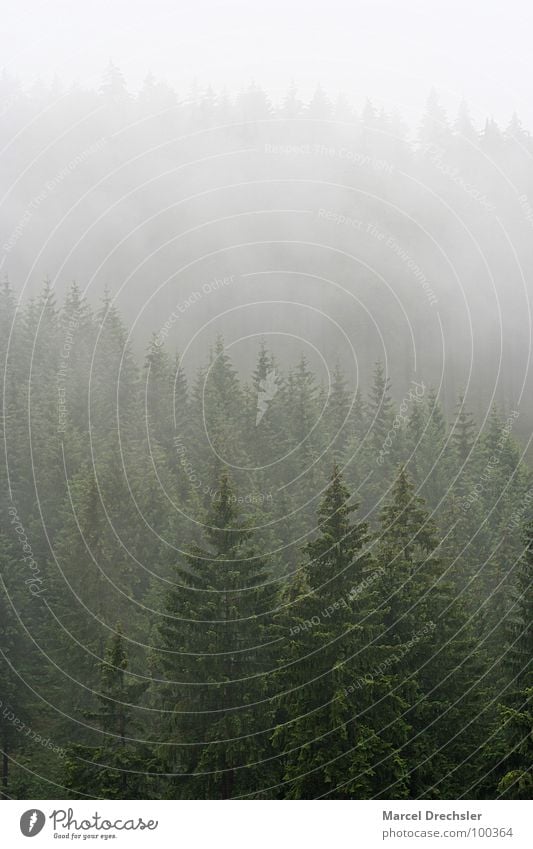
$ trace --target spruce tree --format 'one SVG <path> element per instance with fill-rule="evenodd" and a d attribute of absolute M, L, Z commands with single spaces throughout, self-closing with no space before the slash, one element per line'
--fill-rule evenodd
<path fill-rule="evenodd" d="M 227 474 L 223 471 L 204 530 L 208 548 L 194 547 L 177 568 L 174 587 L 167 594 L 165 617 L 159 628 L 160 639 L 157 666 L 165 676 L 161 694 L 169 719 L 170 739 L 175 742 L 176 750 L 167 752 L 170 769 L 187 777 L 180 785 L 179 793 L 188 798 L 229 798 L 261 790 L 261 782 L 268 784 L 269 764 L 261 768 L 261 761 L 268 756 L 268 729 L 270 721 L 268 678 L 272 663 L 270 612 L 274 603 L 266 566 L 250 544 L 250 536 L 235 507 L 235 496 Z"/>
<path fill-rule="evenodd" d="M 406 717 L 414 730 L 405 753 L 409 760 L 411 793 L 414 798 L 426 796 L 430 798 L 450 797 L 473 770 L 479 769 L 479 749 L 486 726 L 483 718 L 466 728 L 464 718 L 477 717 L 485 700 L 485 685 L 481 680 L 480 659 L 463 599 L 450 579 L 448 566 L 440 550 L 438 531 L 404 468 L 400 468 L 388 501 L 382 511 L 379 539 L 379 559 L 382 569 L 381 593 L 387 608 L 385 637 L 409 649 L 405 652 L 400 648 L 401 660 L 397 667 L 399 677 L 407 687 L 406 695 L 410 704 Z"/>
<path fill-rule="evenodd" d="M 508 650 L 504 657 L 508 683 L 508 689 L 504 703 L 500 707 L 500 719 L 502 723 L 505 746 L 503 765 L 505 771 L 497 786 L 498 795 L 510 799 L 531 799 L 533 795 L 533 783 L 531 773 L 531 764 L 533 757 L 533 672 L 532 668 L 533 646 L 533 610 L 531 589 L 533 568 L 533 523 L 526 528 L 526 547 L 522 557 L 515 584 L 513 603 L 507 620 L 508 640 Z"/>
<path fill-rule="evenodd" d="M 149 745 L 137 743 L 134 736 L 135 729 L 134 708 L 148 683 L 129 676 L 127 656 L 124 647 L 120 624 L 108 642 L 100 671 L 99 691 L 96 695 L 96 709 L 87 711 L 86 718 L 96 723 L 97 732 L 93 735 L 98 742 L 96 746 L 73 744 L 68 748 L 64 771 L 65 786 L 71 793 L 108 799 L 150 798 L 154 792 L 157 798 L 157 778 L 153 778 L 151 772 L 157 773 L 158 766 Z"/>
<path fill-rule="evenodd" d="M 388 670 L 391 665 L 391 649 L 385 645 L 378 645 L 381 623 L 376 607 L 374 563 L 367 550 L 368 531 L 365 523 L 352 521 L 351 516 L 355 509 L 336 465 L 318 512 L 319 534 L 306 548 L 306 560 L 292 604 L 279 619 L 285 632 L 280 676 L 284 691 L 280 701 L 279 726 L 274 735 L 274 742 L 284 765 L 285 798 L 370 798 L 390 781 L 402 786 L 405 764 L 397 752 L 398 745 L 405 739 L 406 727 L 395 720 L 402 706 L 391 691 Z"/>

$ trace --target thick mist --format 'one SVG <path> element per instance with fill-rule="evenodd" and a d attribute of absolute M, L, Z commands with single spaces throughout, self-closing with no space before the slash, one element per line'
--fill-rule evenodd
<path fill-rule="evenodd" d="M 533 266 L 533 127 L 529 11 L 525 3 L 366 0 L 298 3 L 201 0 L 190 7 L 165 0 L 80 4 L 32 1 L 4 9 L 0 76 L 0 770 L 1 816 L 20 838 L 124 838 L 139 826 L 143 843 L 233 846 L 297 845 L 312 849 L 355 839 L 360 846 L 394 845 L 398 827 L 429 827 L 412 839 L 489 837 L 493 846 L 523 846 L 525 809 L 514 802 L 531 799 L 531 648 L 533 540 L 531 313 Z M 277 808 L 258 828 L 239 810 L 229 829 L 189 800 L 349 800 L 349 828 L 326 807 L 323 822 L 299 811 L 291 834 Z"/>
<path fill-rule="evenodd" d="M 208 87 L 185 98 L 149 75 L 138 94 L 130 93 L 118 68 L 110 64 L 97 90 L 39 86 L 24 90 L 6 73 L 2 81 L 2 233 L 0 256 L 2 270 L 24 301 L 37 294 L 46 278 L 60 297 L 74 280 L 95 306 L 107 290 L 128 325 L 135 349 L 144 351 L 152 332 L 170 352 L 180 351 L 189 375 L 201 364 L 200 351 L 222 334 L 235 362 L 245 371 L 263 336 L 283 362 L 305 353 L 327 381 L 327 371 L 340 361 L 355 386 L 378 359 L 384 361 L 398 394 L 414 375 L 434 386 L 450 412 L 461 392 L 482 419 L 493 402 L 506 409 L 523 402 L 529 414 L 530 295 L 532 211 L 531 136 L 515 114 L 500 128 L 492 118 L 477 126 L 463 101 L 456 116 L 447 116 L 433 90 L 417 125 L 409 128 L 398 113 L 387 114 L 368 101 L 361 111 L 319 87 L 305 103 L 292 85 L 276 103 L 253 82 L 235 96 Z"/>

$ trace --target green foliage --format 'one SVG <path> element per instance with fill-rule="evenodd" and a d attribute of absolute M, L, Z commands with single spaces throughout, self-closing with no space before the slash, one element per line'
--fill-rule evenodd
<path fill-rule="evenodd" d="M 320 384 L 304 356 L 286 372 L 263 343 L 247 381 L 238 374 L 221 337 L 189 387 L 179 356 L 173 359 L 154 336 L 140 369 L 111 296 L 95 314 L 74 284 L 60 308 L 48 283 L 41 296 L 18 311 L 8 283 L 0 296 L 0 354 L 5 375 L 0 533 L 0 700 L 4 796 L 72 797 L 110 798 L 454 798 L 458 796 L 522 798 L 530 797 L 531 725 L 531 532 L 522 538 L 531 518 L 531 474 L 522 461 L 512 430 L 515 416 L 494 411 L 481 432 L 462 400 L 454 422 L 448 423 L 436 394 L 421 381 L 398 403 L 384 366 L 378 363 L 366 389 L 354 387 L 338 365 L 329 390 Z M 29 551 L 43 583 L 40 595 L 29 590 Z M 59 416 L 57 385 L 65 404 Z"/>

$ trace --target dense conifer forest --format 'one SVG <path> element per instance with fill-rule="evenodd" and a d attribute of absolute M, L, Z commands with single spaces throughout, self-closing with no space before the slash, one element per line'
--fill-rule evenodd
<path fill-rule="evenodd" d="M 110 294 L 92 305 L 74 283 L 60 303 L 48 282 L 35 299 L 20 307 L 8 282 L 2 288 L 0 320 L 1 365 L 4 376 L 0 606 L 2 795 L 6 798 L 200 798 L 367 799 L 528 798 L 531 793 L 531 657 L 532 477 L 513 432 L 518 412 L 494 407 L 484 422 L 477 422 L 460 396 L 453 416 L 445 416 L 434 388 L 419 375 L 400 398 L 380 361 L 357 391 L 337 365 L 327 384 L 316 376 L 305 355 L 283 366 L 266 338 L 256 340 L 255 364 L 238 374 L 223 338 L 213 338 L 198 369 L 187 375 L 180 354 L 168 350 L 156 332 L 140 359 Z"/>
<path fill-rule="evenodd" d="M 211 88 L 178 93 L 150 76 L 134 96 L 117 68 L 110 64 L 99 90 L 38 84 L 25 90 L 5 72 L 0 79 L 0 177 L 6 187 L 1 219 L 0 362 L 2 378 L 0 505 L 0 796 L 5 799 L 526 799 L 532 796 L 531 572 L 533 563 L 533 480 L 528 452 L 531 438 L 530 309 L 533 139 L 514 114 L 506 127 L 472 116 L 464 102 L 456 119 L 448 118 L 433 91 L 419 127 L 408 128 L 398 113 L 329 96 L 320 86 L 306 103 L 293 85 L 276 104 L 254 83 L 234 97 Z"/>

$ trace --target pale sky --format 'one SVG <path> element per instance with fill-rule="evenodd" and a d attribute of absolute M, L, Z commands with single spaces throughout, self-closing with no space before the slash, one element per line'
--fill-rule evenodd
<path fill-rule="evenodd" d="M 531 85 L 533 78 L 533 4 L 528 0 L 317 0 L 194 0 L 182 3 L 177 0 L 4 0 L 2 7 L 2 60 L 6 69 L 28 85 L 40 77 L 49 82 L 56 73 L 66 85 L 75 81 L 90 86 L 97 85 L 110 58 L 121 68 L 131 89 L 136 90 L 148 72 L 172 84 L 185 97 L 193 81 L 235 92 L 254 79 L 278 100 L 293 79 L 305 99 L 320 82 L 332 96 L 342 91 L 359 108 L 367 96 L 389 109 L 396 107 L 411 122 L 416 121 L 429 89 L 434 84 L 451 114 L 464 95 L 478 124 L 489 114 L 505 125 L 515 109 L 530 128 L 533 124 Z"/>

